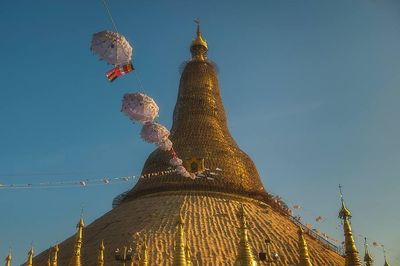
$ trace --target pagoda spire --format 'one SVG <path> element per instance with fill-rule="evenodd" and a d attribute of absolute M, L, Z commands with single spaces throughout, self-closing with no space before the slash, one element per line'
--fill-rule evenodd
<path fill-rule="evenodd" d="M 27 259 L 26 266 L 33 266 L 33 259 L 34 251 L 32 245 L 28 253 L 28 257 Z"/>
<path fill-rule="evenodd" d="M 373 266 L 373 260 L 370 254 L 369 253 L 368 245 L 366 236 L 364 239 L 365 241 L 364 247 L 365 245 L 365 250 L 364 261 L 366 266 Z"/>
<path fill-rule="evenodd" d="M 192 54 L 192 60 L 204 61 L 207 57 L 208 46 L 206 40 L 203 39 L 200 29 L 200 20 L 196 18 L 195 22 L 197 25 L 196 38 L 192 41 L 191 45 L 190 50 Z"/>
<path fill-rule="evenodd" d="M 352 232 L 350 220 L 351 218 L 351 212 L 346 208 L 345 203 L 343 197 L 341 184 L 339 186 L 341 201 L 341 205 L 342 203 L 341 209 L 339 213 L 339 218 L 343 219 L 343 224 L 345 240 L 345 265 L 348 266 L 360 266 L 362 265 L 360 259 L 359 254 L 356 247 Z"/>
<path fill-rule="evenodd" d="M 312 266 L 312 265 L 309 254 L 307 243 L 304 237 L 304 232 L 301 226 L 299 226 L 298 231 L 299 239 L 299 243 L 300 261 L 299 266 Z"/>
<path fill-rule="evenodd" d="M 176 234 L 176 241 L 174 251 L 173 262 L 172 266 L 185 266 L 187 265 L 187 261 L 185 251 L 184 229 L 184 221 L 181 214 L 179 216 L 177 225 L 178 227 Z"/>
<path fill-rule="evenodd" d="M 76 227 L 77 229 L 76 238 L 75 243 L 74 250 L 69 266 L 80 266 L 82 265 L 81 260 L 81 250 L 83 239 L 83 234 L 84 222 L 82 216 L 81 217 Z"/>
<path fill-rule="evenodd" d="M 384 247 L 383 245 L 384 261 L 385 259 L 384 266 L 389 266 L 391 265 L 387 262 L 386 251 Z"/>
<path fill-rule="evenodd" d="M 239 232 L 240 241 L 239 242 L 238 252 L 238 256 L 236 260 L 235 265 L 240 266 L 253 266 L 257 265 L 257 263 L 252 252 L 249 241 L 248 236 L 248 225 L 244 207 L 241 203 L 238 215 L 240 223 Z"/>
<path fill-rule="evenodd" d="M 99 247 L 99 251 L 97 263 L 97 266 L 104 266 L 104 249 L 105 251 L 104 241 L 102 240 Z"/>
<path fill-rule="evenodd" d="M 57 243 L 53 248 L 53 256 L 51 260 L 51 266 L 58 266 L 58 257 L 59 247 Z"/>
<path fill-rule="evenodd" d="M 47 262 L 47 266 L 52 266 L 51 263 L 51 250 L 49 249 Z"/>
<path fill-rule="evenodd" d="M 5 260 L 5 266 L 11 266 L 12 257 L 11 250 L 10 250 L 8 255 L 7 256 Z"/>

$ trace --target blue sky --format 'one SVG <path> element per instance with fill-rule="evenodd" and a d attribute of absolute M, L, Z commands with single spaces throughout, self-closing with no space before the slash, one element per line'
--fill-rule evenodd
<path fill-rule="evenodd" d="M 398 203 L 400 199 L 400 127 L 399 123 L 400 75 L 400 2 L 387 0 L 284 1 L 132 1 L 110 1 L 110 7 L 119 29 L 134 45 L 134 62 L 147 93 L 157 101 L 161 109 L 160 122 L 170 126 L 179 80 L 179 65 L 190 56 L 188 47 L 195 31 L 194 18 L 201 17 L 203 33 L 209 44 L 209 57 L 218 64 L 222 96 L 228 116 L 228 126 L 241 148 L 254 159 L 267 190 L 283 197 L 290 204 L 300 204 L 305 210 L 296 212 L 304 219 L 337 239 L 343 239 L 337 218 L 339 203 L 337 184 L 342 183 L 348 205 L 353 212 L 353 226 L 362 255 L 362 235 L 386 245 L 391 265 L 400 264 L 400 235 L 396 233 L 400 218 Z M 108 176 L 137 175 L 147 156 L 154 148 L 139 139 L 139 126 L 132 123 L 119 112 L 123 93 L 140 91 L 135 75 L 128 75 L 110 84 L 103 75 L 110 68 L 92 55 L 89 49 L 92 33 L 112 28 L 100 1 L 24 1 L 3 3 L 0 9 L 2 63 L 0 67 L 0 183 L 36 183 L 49 180 L 75 180 Z M 49 189 L 1 190 L 0 256 L 6 257 L 9 246 L 13 248 L 15 266 L 24 261 L 31 242 L 39 252 L 72 234 L 83 206 L 85 219 L 90 222 L 110 210 L 113 197 L 131 187 L 133 183 L 121 183 L 116 185 Z M 370 247 L 378 265 L 383 263 L 381 249 Z M 312 221 L 320 215 L 327 219 L 323 222 Z"/>

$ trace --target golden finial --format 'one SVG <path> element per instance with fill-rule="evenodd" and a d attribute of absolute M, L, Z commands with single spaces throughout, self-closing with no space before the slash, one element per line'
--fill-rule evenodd
<path fill-rule="evenodd" d="M 239 209 L 238 216 L 240 221 L 239 234 L 240 238 L 238 250 L 238 256 L 236 260 L 235 265 L 240 266 L 253 266 L 257 265 L 257 263 L 255 259 L 251 248 L 249 243 L 248 236 L 248 226 L 245 211 L 243 204 L 241 204 Z"/>
<path fill-rule="evenodd" d="M 81 214 L 81 217 L 76 227 L 77 229 L 76 238 L 75 243 L 74 250 L 69 266 L 80 266 L 82 265 L 81 260 L 81 251 L 83 240 L 83 234 L 84 222 Z"/>
<path fill-rule="evenodd" d="M 373 264 L 373 260 L 370 254 L 369 253 L 367 239 L 365 236 L 364 241 L 365 239 L 364 247 L 365 245 L 365 250 L 364 261 L 366 266 L 372 266 Z"/>
<path fill-rule="evenodd" d="M 11 266 L 12 257 L 11 250 L 11 248 L 5 260 L 5 266 Z"/>
<path fill-rule="evenodd" d="M 187 262 L 185 254 L 185 250 L 184 229 L 184 221 L 181 213 L 179 216 L 177 225 L 178 227 L 176 234 L 176 241 L 174 251 L 173 262 L 172 266 L 186 266 Z"/>
<path fill-rule="evenodd" d="M 26 266 L 33 266 L 33 257 L 34 253 L 32 245 L 28 253 L 28 257 L 27 259 Z"/>
<path fill-rule="evenodd" d="M 343 220 L 343 224 L 345 240 L 345 254 L 346 266 L 361 266 L 361 262 L 358 251 L 355 244 L 350 223 L 351 213 L 346 207 L 344 202 L 342 190 L 342 186 L 340 184 L 339 186 L 340 196 L 342 205 L 341 209 L 339 213 L 339 217 Z"/>
<path fill-rule="evenodd" d="M 58 266 L 58 257 L 59 247 L 57 243 L 53 248 L 53 256 L 51 260 L 51 266 Z"/>
<path fill-rule="evenodd" d="M 105 251 L 104 241 L 102 240 L 99 247 L 99 253 L 97 262 L 97 266 L 104 266 L 104 249 Z"/>
<path fill-rule="evenodd" d="M 384 259 L 385 261 L 384 266 L 389 266 L 391 265 L 387 262 L 386 251 L 384 247 L 385 246 L 381 246 L 383 247 Z"/>
<path fill-rule="evenodd" d="M 200 20 L 196 18 L 195 22 L 197 25 L 196 38 L 192 41 L 190 49 L 192 54 L 192 58 L 198 60 L 203 61 L 206 59 L 206 55 L 208 48 L 207 42 L 203 39 L 200 29 Z"/>
<path fill-rule="evenodd" d="M 147 239 L 145 236 L 143 242 L 142 247 L 142 251 L 139 265 L 142 266 L 148 266 L 149 264 L 148 252 L 147 245 Z"/>
<path fill-rule="evenodd" d="M 304 232 L 301 226 L 298 227 L 299 243 L 300 261 L 299 266 L 312 266 L 312 265 L 309 254 L 307 243 L 304 237 Z"/>
<path fill-rule="evenodd" d="M 51 249 L 49 249 L 47 262 L 47 266 L 52 266 L 51 263 Z"/>

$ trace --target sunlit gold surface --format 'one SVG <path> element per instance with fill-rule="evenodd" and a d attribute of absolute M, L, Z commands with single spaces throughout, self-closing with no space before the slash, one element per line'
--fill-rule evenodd
<path fill-rule="evenodd" d="M 271 249 L 279 255 L 279 266 L 295 265 L 299 262 L 297 225 L 286 217 L 265 203 L 246 197 L 231 194 L 215 192 L 184 192 L 172 191 L 159 193 L 149 194 L 123 204 L 107 213 L 87 226 L 84 232 L 84 244 L 82 248 L 82 262 L 86 265 L 96 265 L 97 259 L 99 242 L 103 239 L 106 244 L 105 257 L 105 265 L 116 265 L 114 255 L 115 250 L 135 239 L 136 232 L 148 236 L 149 258 L 149 265 L 172 265 L 177 227 L 177 215 L 184 214 L 185 221 L 184 226 L 186 244 L 190 245 L 192 265 L 233 265 L 238 255 L 238 242 L 239 237 L 237 211 L 239 203 L 243 203 L 247 213 L 252 216 L 249 220 L 249 242 L 255 253 L 265 250 L 265 239 L 267 235 L 271 240 Z M 316 266 L 345 266 L 344 258 L 324 246 L 309 234 L 305 233 L 312 264 Z M 75 238 L 72 236 L 60 244 L 59 265 L 67 265 L 73 253 Z M 34 265 L 45 265 L 47 258 L 48 251 L 44 251 L 34 259 Z"/>
<path fill-rule="evenodd" d="M 140 255 L 140 259 L 139 266 L 148 266 L 149 264 L 148 248 L 147 243 L 147 239 L 146 237 L 144 241 L 143 241 L 141 254 Z"/>

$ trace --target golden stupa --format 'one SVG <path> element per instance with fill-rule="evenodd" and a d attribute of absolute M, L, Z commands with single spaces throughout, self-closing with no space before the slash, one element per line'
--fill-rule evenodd
<path fill-rule="evenodd" d="M 345 258 L 333 246 L 306 228 L 299 229 L 300 224 L 294 219 L 265 190 L 255 166 L 249 156 L 239 148 L 228 129 L 215 65 L 207 59 L 208 46 L 198 27 L 197 34 L 190 47 L 192 57 L 186 64 L 181 77 L 178 95 L 173 117 L 171 136 L 175 149 L 187 168 L 192 172 L 210 171 L 211 176 L 193 180 L 170 172 L 165 175 L 151 176 L 151 173 L 168 171 L 170 155 L 158 149 L 149 155 L 141 174 L 150 174 L 149 178 L 141 179 L 116 207 L 84 228 L 82 219 L 78 225 L 77 234 L 60 243 L 55 265 L 61 266 L 74 265 L 123 265 L 115 260 L 115 251 L 124 247 L 132 248 L 132 265 L 258 265 L 258 252 L 269 250 L 277 253 L 275 265 L 351 265 L 352 261 L 345 262 Z M 358 256 L 353 245 L 348 213 L 341 211 L 346 227 L 346 247 L 351 248 L 351 256 Z M 33 265 L 47 265 L 51 251 L 46 250 L 33 259 Z"/>

